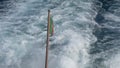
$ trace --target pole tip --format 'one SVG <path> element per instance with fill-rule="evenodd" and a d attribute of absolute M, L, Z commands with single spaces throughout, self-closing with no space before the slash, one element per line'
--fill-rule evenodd
<path fill-rule="evenodd" d="M 50 10 L 47 11 L 50 12 Z"/>

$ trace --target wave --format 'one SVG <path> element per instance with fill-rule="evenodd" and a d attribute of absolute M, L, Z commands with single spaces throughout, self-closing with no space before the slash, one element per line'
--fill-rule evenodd
<path fill-rule="evenodd" d="M 45 55 L 45 48 L 47 21 L 47 10 L 51 8 L 51 14 L 53 17 L 55 28 L 55 32 L 54 36 L 50 38 L 49 59 L 49 68 L 92 68 L 96 67 L 103 66 L 103 68 L 112 68 L 111 63 L 109 63 L 110 59 L 111 61 L 116 58 L 112 58 L 111 53 L 109 52 L 113 52 L 114 55 L 115 53 L 115 49 L 117 54 L 118 52 L 118 48 L 117 50 L 119 44 L 115 44 L 112 47 L 113 43 L 118 43 L 119 41 L 114 38 L 114 34 L 115 35 L 119 36 L 119 29 L 119 25 L 115 25 L 118 24 L 119 22 L 119 14 L 118 10 L 120 9 L 115 6 L 119 6 L 119 4 L 116 4 L 120 1 L 115 0 L 113 4 L 112 5 L 110 1 L 110 6 L 104 7 L 105 3 L 108 3 L 106 2 L 99 1 L 93 0 L 43 0 L 20 0 L 18 1 L 14 0 L 10 0 L 12 1 L 7 1 L 10 7 L 9 9 L 4 8 L 1 10 L 8 10 L 6 11 L 8 12 L 2 13 L 0 20 L 0 66 L 3 68 L 42 68 L 44 67 Z M 110 46 L 105 46 L 107 45 L 112 45 Z M 119 55 L 116 55 L 117 58 Z M 114 61 L 112 62 L 116 62 L 118 61 Z M 97 65 L 99 66 L 94 66 Z"/>
<path fill-rule="evenodd" d="M 120 33 L 119 28 L 119 21 L 120 23 L 119 16 L 119 10 L 120 4 L 119 6 L 120 1 L 118 0 L 110 0 L 112 1 L 106 0 L 107 1 L 103 0 L 98 0 L 102 3 L 102 7 L 99 9 L 98 14 L 95 19 L 98 24 L 99 24 L 100 28 L 96 30 L 95 34 L 98 40 L 97 41 L 93 46 L 93 50 L 92 48 L 91 53 L 94 57 L 93 60 L 94 58 L 93 64 L 94 62 L 94 67 L 101 68 L 101 67 L 104 68 L 118 68 L 113 65 L 115 65 L 119 67 L 119 57 L 118 58 L 119 52 L 119 40 L 120 42 L 119 38 L 120 40 L 119 33 Z M 116 60 L 117 58 L 118 60 L 118 61 Z M 116 64 L 117 62 L 118 64 Z"/>

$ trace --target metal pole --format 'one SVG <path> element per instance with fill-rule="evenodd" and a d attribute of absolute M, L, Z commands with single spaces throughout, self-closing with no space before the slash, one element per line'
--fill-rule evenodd
<path fill-rule="evenodd" d="M 50 26 L 50 10 L 48 10 L 48 18 L 47 31 L 47 36 L 46 47 L 46 51 L 45 64 L 45 68 L 48 68 L 48 54 L 49 42 L 49 32 L 50 28 L 49 30 Z"/>

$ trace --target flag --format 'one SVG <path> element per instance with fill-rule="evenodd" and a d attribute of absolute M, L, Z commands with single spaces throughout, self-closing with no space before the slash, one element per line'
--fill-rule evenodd
<path fill-rule="evenodd" d="M 54 28 L 53 21 L 52 17 L 50 17 L 50 21 L 49 32 L 50 36 L 52 36 L 54 32 Z"/>

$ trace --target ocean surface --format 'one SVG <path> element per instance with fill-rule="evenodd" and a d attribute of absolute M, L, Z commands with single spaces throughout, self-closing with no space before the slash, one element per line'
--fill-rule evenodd
<path fill-rule="evenodd" d="M 52 10 L 51 11 L 51 14 L 53 18 L 54 24 L 54 30 L 55 28 L 54 36 L 50 37 L 49 59 L 48 66 L 50 68 L 120 68 L 120 0 L 0 0 L 0 68 L 44 68 L 45 58 L 45 54 L 47 30 L 47 19 L 48 9 Z"/>

